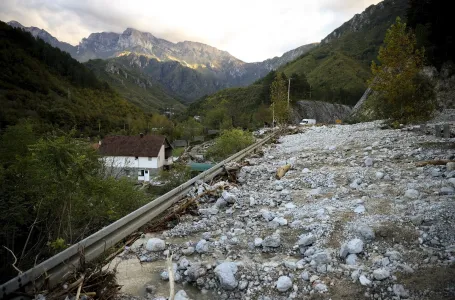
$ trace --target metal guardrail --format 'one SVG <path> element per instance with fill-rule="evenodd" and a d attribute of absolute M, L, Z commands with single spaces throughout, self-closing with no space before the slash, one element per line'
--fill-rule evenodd
<path fill-rule="evenodd" d="M 193 184 L 200 180 L 207 181 L 211 179 L 222 172 L 225 164 L 239 160 L 254 151 L 272 138 L 277 132 L 273 132 L 261 140 L 226 159 L 176 188 L 150 202 L 142 207 L 136 210 L 68 248 L 7 282 L 0 286 L 0 300 L 32 283 L 42 283 L 45 279 L 48 286 L 52 287 L 59 283 L 70 272 L 79 266 L 80 251 L 83 251 L 84 255 L 85 261 L 91 261 L 108 249 L 144 225 L 163 212 L 187 194 Z"/>

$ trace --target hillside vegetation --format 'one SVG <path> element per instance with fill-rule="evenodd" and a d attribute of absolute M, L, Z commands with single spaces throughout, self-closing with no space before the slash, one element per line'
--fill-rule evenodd
<path fill-rule="evenodd" d="M 297 59 L 278 69 L 289 76 L 293 73 L 305 73 L 312 87 L 314 99 L 353 105 L 359 100 L 367 85 L 367 80 L 371 76 L 370 67 L 371 62 L 375 60 L 388 28 L 393 24 L 397 16 L 404 18 L 408 7 L 407 0 L 387 0 L 376 5 L 370 6 L 361 14 L 356 16 L 337 29 L 321 42 L 320 46 L 315 48 Z"/>
<path fill-rule="evenodd" d="M 20 119 L 29 118 L 49 126 L 61 128 L 65 130 L 75 128 L 80 132 L 90 135 L 107 133 L 126 128 L 130 129 L 144 127 L 145 121 L 145 116 L 141 110 L 126 101 L 113 90 L 108 84 L 97 79 L 94 73 L 75 60 L 68 54 L 51 46 L 40 39 L 36 39 L 29 33 L 11 27 L 2 22 L 0 22 L 0 83 L 0 128 L 18 123 Z"/>

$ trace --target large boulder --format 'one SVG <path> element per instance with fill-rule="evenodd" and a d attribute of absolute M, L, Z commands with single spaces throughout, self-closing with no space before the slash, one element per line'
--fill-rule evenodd
<path fill-rule="evenodd" d="M 165 241 L 161 239 L 157 238 L 152 238 L 148 240 L 146 244 L 146 250 L 154 252 L 157 252 L 165 250 Z"/>
<path fill-rule="evenodd" d="M 236 288 L 238 284 L 237 279 L 236 281 L 235 274 L 236 274 L 238 269 L 236 264 L 232 262 L 224 262 L 217 266 L 214 271 L 217 276 L 219 281 L 222 288 L 226 290 L 232 290 Z"/>

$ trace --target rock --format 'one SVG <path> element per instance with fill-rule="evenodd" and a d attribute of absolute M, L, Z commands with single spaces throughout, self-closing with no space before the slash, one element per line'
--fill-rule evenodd
<path fill-rule="evenodd" d="M 384 255 L 384 256 L 389 257 L 390 260 L 395 261 L 401 259 L 401 255 L 398 251 L 392 250 L 391 251 L 387 251 Z"/>
<path fill-rule="evenodd" d="M 346 264 L 349 265 L 356 265 L 357 263 L 357 255 L 355 254 L 349 254 L 346 259 Z"/>
<path fill-rule="evenodd" d="M 275 248 L 280 246 L 281 244 L 280 235 L 276 233 L 275 234 L 268 236 L 265 237 L 262 243 L 262 246 L 265 247 L 270 247 Z"/>
<path fill-rule="evenodd" d="M 312 283 L 319 279 L 319 276 L 315 275 L 312 275 L 310 278 L 310 283 Z"/>
<path fill-rule="evenodd" d="M 455 192 L 454 188 L 450 187 L 442 187 L 440 190 L 440 194 L 443 195 L 453 195 Z"/>
<path fill-rule="evenodd" d="M 416 226 L 418 226 L 422 224 L 424 220 L 424 217 L 422 215 L 418 215 L 416 216 L 412 216 L 410 217 L 410 221 Z"/>
<path fill-rule="evenodd" d="M 361 253 L 363 250 L 363 241 L 360 239 L 353 239 L 348 242 L 346 248 L 347 246 L 347 249 L 348 253 L 355 254 Z"/>
<path fill-rule="evenodd" d="M 360 275 L 359 278 L 359 282 L 360 280 L 361 285 L 365 286 L 369 286 L 371 285 L 371 281 L 364 275 Z"/>
<path fill-rule="evenodd" d="M 300 246 L 307 246 L 311 245 L 316 241 L 316 237 L 315 236 L 311 234 L 306 234 L 308 235 L 301 235 L 297 244 Z"/>
<path fill-rule="evenodd" d="M 316 265 L 319 265 L 329 263 L 331 260 L 330 254 L 326 251 L 316 252 L 312 257 L 311 255 L 311 260 L 315 262 Z"/>
<path fill-rule="evenodd" d="M 373 165 L 373 159 L 368 157 L 369 158 L 366 158 L 364 162 L 366 167 L 372 167 Z"/>
<path fill-rule="evenodd" d="M 309 272 L 307 271 L 305 271 L 301 273 L 301 278 L 306 281 L 309 281 L 310 275 L 309 277 Z"/>
<path fill-rule="evenodd" d="M 318 292 L 323 293 L 328 291 L 327 285 L 326 285 L 322 283 L 318 283 L 314 286 L 314 290 L 316 290 Z"/>
<path fill-rule="evenodd" d="M 154 252 L 157 252 L 165 250 L 165 241 L 161 239 L 157 238 L 152 238 L 148 240 L 146 246 L 146 250 Z"/>
<path fill-rule="evenodd" d="M 198 210 L 199 214 L 205 216 L 215 215 L 218 214 L 219 211 L 216 205 L 215 206 L 208 208 L 202 208 Z"/>
<path fill-rule="evenodd" d="M 206 270 L 204 267 L 202 267 L 201 263 L 194 263 L 187 269 L 186 273 L 188 276 L 189 281 L 195 281 L 199 278 L 205 275 L 207 271 Z"/>
<path fill-rule="evenodd" d="M 241 280 L 238 285 L 238 289 L 241 290 L 243 290 L 247 288 L 248 287 L 248 283 L 250 283 L 246 280 Z"/>
<path fill-rule="evenodd" d="M 235 274 L 236 274 L 238 269 L 236 264 L 232 262 L 224 262 L 219 265 L 215 268 L 214 272 L 217 276 L 219 281 L 222 288 L 226 290 L 232 290 L 236 288 L 238 284 L 237 279 L 236 281 Z"/>
<path fill-rule="evenodd" d="M 448 162 L 446 165 L 446 167 L 447 171 L 451 171 L 455 170 L 455 162 Z"/>
<path fill-rule="evenodd" d="M 384 177 L 384 173 L 382 172 L 376 172 L 375 175 L 376 179 L 380 179 L 379 180 L 383 178 Z"/>
<path fill-rule="evenodd" d="M 449 178 L 448 180 L 451 185 L 454 186 L 455 186 L 455 178 Z"/>
<path fill-rule="evenodd" d="M 175 293 L 174 300 L 190 300 L 190 299 L 184 290 L 179 290 L 176 294 Z"/>
<path fill-rule="evenodd" d="M 409 297 L 409 292 L 405 289 L 403 285 L 399 284 L 394 284 L 392 288 L 394 294 L 399 297 L 405 299 Z"/>
<path fill-rule="evenodd" d="M 160 275 L 161 279 L 165 281 L 169 280 L 169 275 L 167 271 L 164 271 L 160 273 Z"/>
<path fill-rule="evenodd" d="M 382 268 L 381 268 L 373 271 L 373 277 L 377 280 L 383 280 L 389 277 L 390 275 L 390 271 L 386 269 Z"/>
<path fill-rule="evenodd" d="M 304 168 L 304 170 L 303 168 L 301 172 L 304 173 L 309 173 L 310 171 L 308 168 Z"/>
<path fill-rule="evenodd" d="M 201 239 L 196 245 L 196 246 L 195 250 L 199 253 L 201 254 L 203 253 L 207 253 L 209 250 L 209 244 L 205 239 Z"/>
<path fill-rule="evenodd" d="M 296 208 L 296 205 L 292 203 L 286 203 L 285 206 L 287 209 L 292 209 Z"/>
<path fill-rule="evenodd" d="M 288 222 L 285 218 L 281 217 L 275 217 L 272 221 L 273 223 L 273 221 L 278 223 L 280 226 L 284 226 L 288 224 Z"/>
<path fill-rule="evenodd" d="M 249 205 L 252 206 L 256 205 L 256 200 L 252 197 L 250 197 L 249 200 Z"/>
<path fill-rule="evenodd" d="M 255 247 L 259 247 L 262 246 L 263 240 L 262 238 L 255 238 L 254 243 Z"/>
<path fill-rule="evenodd" d="M 275 190 L 278 191 L 282 191 L 283 190 L 283 186 L 279 185 L 277 185 L 276 187 L 275 185 Z"/>
<path fill-rule="evenodd" d="M 218 199 L 215 204 L 215 206 L 219 208 L 223 208 L 223 207 L 227 206 L 227 203 L 225 199 L 221 197 L 219 198 Z"/>
<path fill-rule="evenodd" d="M 190 247 L 182 249 L 182 253 L 185 255 L 190 255 L 194 253 L 195 251 L 194 247 Z"/>
<path fill-rule="evenodd" d="M 358 205 L 354 210 L 354 212 L 358 214 L 362 214 L 365 213 L 365 209 L 364 205 Z"/>
<path fill-rule="evenodd" d="M 273 213 L 267 210 L 263 209 L 262 208 L 261 213 L 263 218 L 267 221 L 269 221 L 273 219 L 274 217 Z"/>
<path fill-rule="evenodd" d="M 286 276 L 280 276 L 277 281 L 276 284 L 276 288 L 277 286 L 278 291 L 282 292 L 286 292 L 288 290 L 292 287 L 292 281 L 290 277 Z"/>
<path fill-rule="evenodd" d="M 360 236 L 364 239 L 367 240 L 372 240 L 375 238 L 375 234 L 373 229 L 367 225 L 361 225 L 357 227 L 357 231 Z"/>
<path fill-rule="evenodd" d="M 407 190 L 406 191 L 404 196 L 407 198 L 412 199 L 417 199 L 419 196 L 419 192 L 417 190 L 413 189 L 409 189 Z"/>
<path fill-rule="evenodd" d="M 347 243 L 344 243 L 340 248 L 339 255 L 341 258 L 345 258 L 349 253 L 347 245 Z"/>
<path fill-rule="evenodd" d="M 231 203 L 232 204 L 236 202 L 236 197 L 232 194 L 226 191 L 223 191 L 222 196 L 224 200 L 228 203 Z"/>

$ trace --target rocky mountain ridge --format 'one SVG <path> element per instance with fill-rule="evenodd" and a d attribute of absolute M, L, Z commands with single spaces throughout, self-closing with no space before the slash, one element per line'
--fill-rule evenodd
<path fill-rule="evenodd" d="M 86 62 L 91 59 L 111 59 L 123 64 L 125 60 L 129 60 L 129 66 L 136 66 L 139 70 L 143 70 L 143 64 L 156 66 L 159 68 L 150 73 L 159 73 L 159 77 L 151 77 L 154 81 L 163 83 L 165 75 L 158 72 L 170 65 L 174 66 L 173 71 L 179 70 L 182 74 L 174 74 L 173 78 L 177 77 L 184 82 L 179 83 L 164 81 L 164 86 L 170 87 L 169 92 L 183 95 L 182 99 L 190 101 L 224 88 L 247 85 L 264 76 L 269 72 L 307 52 L 316 46 L 316 43 L 301 46 L 285 53 L 280 57 L 275 57 L 262 62 L 248 63 L 241 61 L 227 52 L 202 43 L 187 41 L 175 43 L 156 37 L 150 33 L 128 28 L 122 33 L 107 32 L 93 33 L 83 40 L 76 46 L 61 42 L 44 30 L 34 27 L 25 27 L 15 21 L 10 21 L 8 25 L 21 28 L 68 53 L 81 62 Z M 204 83 L 195 83 L 185 77 L 182 73 L 191 74 L 190 78 L 203 78 Z M 196 84 L 200 89 L 188 95 L 185 90 Z M 175 85 L 184 85 L 185 89 L 176 88 Z M 177 62 L 181 67 L 166 63 Z M 136 63 L 141 60 L 140 66 Z"/>

